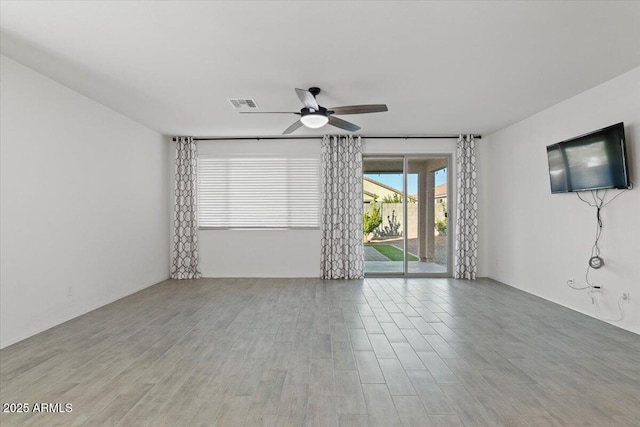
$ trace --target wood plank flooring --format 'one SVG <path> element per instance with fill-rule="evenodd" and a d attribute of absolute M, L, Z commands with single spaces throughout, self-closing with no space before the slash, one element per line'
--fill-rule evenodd
<path fill-rule="evenodd" d="M 204 279 L 191 281 L 167 281 L 51 329 L 0 351 L 0 400 L 4 403 L 72 403 L 71 413 L 1 413 L 0 425 L 5 426 L 310 426 L 640 426 L 640 336 L 631 333 L 490 280 L 472 282 L 449 279 L 367 279 L 360 281 L 325 281 L 313 279 Z"/>

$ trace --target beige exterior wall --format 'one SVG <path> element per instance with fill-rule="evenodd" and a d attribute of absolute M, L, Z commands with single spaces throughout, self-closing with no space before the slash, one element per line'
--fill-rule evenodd
<path fill-rule="evenodd" d="M 399 231 L 403 233 L 405 228 L 403 223 L 402 210 L 403 208 L 402 203 L 378 203 L 381 210 L 382 222 L 378 229 L 379 230 L 383 230 L 385 226 L 389 226 L 389 220 L 395 211 L 396 218 L 400 223 Z M 417 226 L 418 222 L 418 204 L 415 202 L 410 202 L 407 208 L 407 221 L 408 219 L 407 234 L 407 238 L 417 238 L 418 236 Z M 435 206 L 435 221 L 445 219 L 444 204 L 436 201 Z M 370 212 L 372 208 L 370 203 L 364 203 L 364 212 Z M 435 235 L 439 234 L 436 230 Z"/>

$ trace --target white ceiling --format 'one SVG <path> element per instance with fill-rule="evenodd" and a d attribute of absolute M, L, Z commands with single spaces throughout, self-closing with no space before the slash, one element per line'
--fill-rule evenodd
<path fill-rule="evenodd" d="M 502 128 L 634 68 L 640 66 L 640 2 L 587 1 L 551 2 L 409 2 L 387 1 L 298 2 L 71 1 L 1 1 L 0 8 L 3 53 L 164 134 L 224 136 L 278 135 L 297 118 L 292 115 L 241 115 L 229 105 L 227 98 L 252 97 L 263 110 L 296 111 L 302 108 L 293 89 L 319 86 L 324 90 L 317 100 L 325 107 L 370 103 L 387 103 L 390 112 L 342 117 L 362 126 L 362 135 L 396 135 L 477 133 L 486 134 Z M 323 128 L 319 130 L 300 129 L 296 134 L 320 134 L 336 128 Z"/>

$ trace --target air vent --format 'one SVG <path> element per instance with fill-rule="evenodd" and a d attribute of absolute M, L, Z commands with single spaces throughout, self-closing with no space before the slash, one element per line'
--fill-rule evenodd
<path fill-rule="evenodd" d="M 229 99 L 229 101 L 235 109 L 255 108 L 259 108 L 258 107 L 254 99 Z"/>

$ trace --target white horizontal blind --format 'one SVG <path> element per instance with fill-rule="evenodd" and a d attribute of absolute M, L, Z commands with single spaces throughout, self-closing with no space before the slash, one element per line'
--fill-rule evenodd
<path fill-rule="evenodd" d="M 319 190 L 320 170 L 318 158 L 275 158 L 271 157 L 257 158 L 221 158 L 199 157 L 198 170 L 198 216 L 200 228 L 276 228 L 319 227 Z"/>

